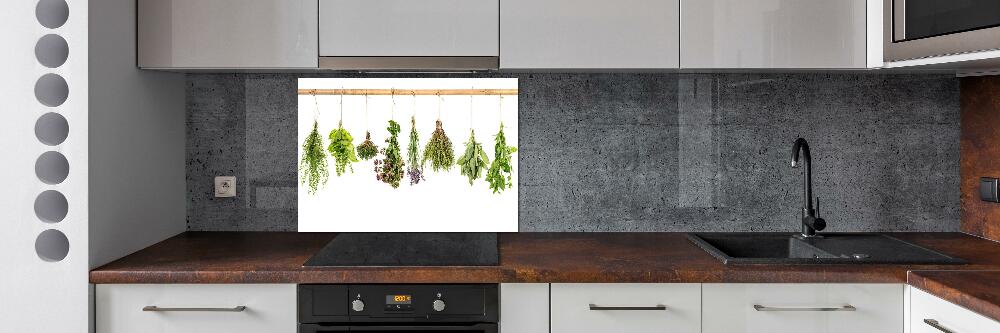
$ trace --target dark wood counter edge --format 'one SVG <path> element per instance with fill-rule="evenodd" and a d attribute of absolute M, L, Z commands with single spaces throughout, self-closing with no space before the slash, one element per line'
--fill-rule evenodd
<path fill-rule="evenodd" d="M 941 270 L 933 271 L 910 271 L 907 276 L 907 284 L 933 295 L 997 321 L 1000 321 L 1000 270 L 970 271 Z"/>

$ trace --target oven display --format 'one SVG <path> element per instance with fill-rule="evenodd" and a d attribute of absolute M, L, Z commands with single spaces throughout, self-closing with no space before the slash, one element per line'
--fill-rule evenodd
<path fill-rule="evenodd" d="M 385 311 L 404 312 L 413 311 L 412 299 L 412 295 L 402 295 L 398 294 L 396 295 L 386 295 L 385 300 Z"/>

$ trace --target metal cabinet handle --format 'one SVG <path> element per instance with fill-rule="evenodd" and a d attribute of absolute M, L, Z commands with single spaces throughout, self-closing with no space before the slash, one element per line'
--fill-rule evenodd
<path fill-rule="evenodd" d="M 940 325 L 940 324 L 937 320 L 931 319 L 924 319 L 923 322 L 928 325 L 942 332 L 947 333 L 955 333 L 955 332 L 944 327 Z"/>
<path fill-rule="evenodd" d="M 841 307 L 771 307 L 754 304 L 753 308 L 757 311 L 804 311 L 811 312 L 834 311 L 856 311 L 855 307 L 851 305 L 845 305 Z"/>
<path fill-rule="evenodd" d="M 601 306 L 593 304 L 589 304 L 589 309 L 596 311 L 617 311 L 621 310 L 640 311 L 646 311 L 667 310 L 667 307 L 665 305 L 645 306 Z"/>
<path fill-rule="evenodd" d="M 146 306 L 142 308 L 142 311 L 153 312 L 242 312 L 246 310 L 247 306 L 237 306 L 230 308 L 205 308 L 183 307 L 171 308 L 152 306 Z"/>

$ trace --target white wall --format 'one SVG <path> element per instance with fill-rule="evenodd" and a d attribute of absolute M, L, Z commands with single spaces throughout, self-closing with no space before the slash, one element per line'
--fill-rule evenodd
<path fill-rule="evenodd" d="M 184 231 L 186 227 L 185 192 L 185 132 L 184 79 L 183 74 L 138 70 L 136 64 L 135 0 L 90 0 L 91 19 L 90 24 L 90 150 L 90 267 L 94 268 Z"/>

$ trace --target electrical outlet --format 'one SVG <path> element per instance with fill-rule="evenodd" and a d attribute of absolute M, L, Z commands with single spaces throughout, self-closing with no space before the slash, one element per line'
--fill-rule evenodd
<path fill-rule="evenodd" d="M 232 176 L 220 176 L 215 178 L 214 185 L 215 183 L 215 197 L 236 197 L 236 177 Z"/>

